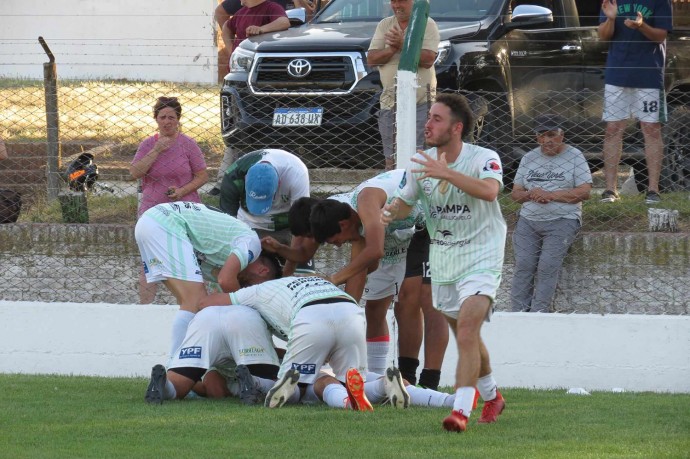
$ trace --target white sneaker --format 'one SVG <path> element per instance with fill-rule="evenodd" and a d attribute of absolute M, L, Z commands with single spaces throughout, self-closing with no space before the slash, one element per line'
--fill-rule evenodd
<path fill-rule="evenodd" d="M 404 385 L 399 369 L 394 367 L 390 367 L 386 369 L 384 377 L 384 388 L 388 402 L 395 408 L 408 408 L 410 403 L 410 397 Z"/>
<path fill-rule="evenodd" d="M 267 394 L 265 401 L 264 406 L 270 408 L 278 408 L 284 405 L 292 395 L 300 377 L 300 373 L 295 369 L 289 369 L 281 379 L 277 381 Z"/>

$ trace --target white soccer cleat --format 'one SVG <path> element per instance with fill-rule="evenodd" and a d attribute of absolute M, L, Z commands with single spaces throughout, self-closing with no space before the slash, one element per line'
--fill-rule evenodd
<path fill-rule="evenodd" d="M 410 403 L 410 397 L 404 385 L 399 369 L 394 367 L 390 367 L 386 369 L 384 377 L 384 388 L 388 402 L 395 408 L 408 408 Z"/>
<path fill-rule="evenodd" d="M 289 369 L 281 379 L 277 381 L 267 394 L 265 401 L 264 406 L 270 408 L 278 408 L 284 405 L 293 394 L 300 377 L 300 373 L 295 369 Z"/>

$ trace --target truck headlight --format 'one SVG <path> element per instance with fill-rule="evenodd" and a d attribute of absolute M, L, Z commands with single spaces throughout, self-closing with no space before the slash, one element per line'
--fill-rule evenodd
<path fill-rule="evenodd" d="M 248 72 L 251 68 L 254 57 L 254 53 L 243 49 L 238 47 L 233 52 L 230 58 L 229 64 L 230 72 Z"/>
<path fill-rule="evenodd" d="M 438 53 L 434 63 L 435 66 L 440 65 L 444 65 L 450 54 L 451 44 L 449 40 L 444 40 L 439 43 L 438 48 Z"/>

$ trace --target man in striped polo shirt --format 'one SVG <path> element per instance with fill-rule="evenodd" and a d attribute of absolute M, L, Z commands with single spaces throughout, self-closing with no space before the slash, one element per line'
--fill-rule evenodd
<path fill-rule="evenodd" d="M 180 306 L 173 321 L 172 340 L 170 356 L 174 357 L 185 336 L 188 325 L 198 310 L 197 304 L 207 293 L 204 280 L 217 285 L 217 289 L 228 292 L 240 289 L 240 272 L 256 269 L 265 274 L 259 265 L 252 267 L 251 263 L 261 254 L 260 238 L 248 225 L 224 213 L 197 203 L 185 202 L 158 204 L 146 211 L 139 219 L 135 228 L 135 238 L 139 247 L 147 283 L 163 282 L 175 297 Z"/>
<path fill-rule="evenodd" d="M 397 198 L 381 210 L 381 218 L 385 225 L 396 219 L 404 218 L 417 201 L 421 202 L 431 240 L 430 249 L 430 261 L 434 306 L 444 313 L 457 338 L 459 359 L 456 375 L 456 395 L 453 412 L 443 420 L 443 427 L 450 431 L 464 431 L 476 400 L 476 387 L 485 403 L 479 423 L 495 422 L 505 405 L 491 372 L 489 355 L 480 335 L 482 323 L 489 320 L 501 277 L 506 237 L 506 226 L 497 199 L 502 186 L 502 167 L 497 152 L 461 141 L 463 135 L 473 127 L 473 116 L 467 100 L 459 94 L 442 94 L 431 107 L 425 129 L 426 144 L 433 148 L 414 155 L 401 183 Z"/>

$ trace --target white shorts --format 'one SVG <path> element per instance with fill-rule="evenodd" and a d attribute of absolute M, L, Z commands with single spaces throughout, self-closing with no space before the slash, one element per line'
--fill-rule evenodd
<path fill-rule="evenodd" d="M 631 118 L 644 122 L 652 123 L 667 122 L 667 110 L 664 90 L 653 88 L 629 88 L 605 84 L 604 100 L 603 121 L 618 121 L 627 120 Z"/>
<path fill-rule="evenodd" d="M 144 271 L 147 283 L 153 283 L 172 278 L 202 283 L 203 281 L 202 272 L 190 240 L 169 231 L 150 216 L 144 215 L 139 218 L 135 228 L 135 238 L 141 254 Z"/>
<path fill-rule="evenodd" d="M 453 284 L 436 284 L 432 283 L 432 297 L 434 307 L 448 317 L 452 319 L 456 320 L 464 302 L 469 296 L 480 295 L 487 296 L 493 305 L 500 282 L 501 278 L 501 274 L 483 273 L 479 273 L 468 276 Z M 487 313 L 486 321 L 489 321 L 493 307 Z"/>
<path fill-rule="evenodd" d="M 214 367 L 227 368 L 235 365 L 268 364 L 278 366 L 279 361 L 273 345 L 272 335 L 258 311 L 246 306 L 234 305 L 232 306 L 214 306 L 205 308 L 198 312 L 189 324 L 185 338 L 176 355 L 172 359 L 168 369 L 187 367 L 207 369 Z"/>
<path fill-rule="evenodd" d="M 349 301 L 335 303 L 310 305 L 302 308 L 293 319 L 286 350 L 278 377 L 281 378 L 289 369 L 294 368 L 300 372 L 300 383 L 314 384 L 324 363 L 329 363 L 335 377 L 341 382 L 345 382 L 346 373 L 349 368 L 356 368 L 364 375 L 367 370 L 367 356 L 365 330 L 366 324 L 364 309 Z"/>
<path fill-rule="evenodd" d="M 397 300 L 397 296 L 401 284 L 405 276 L 406 264 L 404 257 L 402 260 L 392 264 L 380 264 L 378 269 L 368 275 L 367 278 L 362 299 L 365 300 L 376 300 L 385 298 L 392 295 L 394 296 L 394 300 Z"/>

